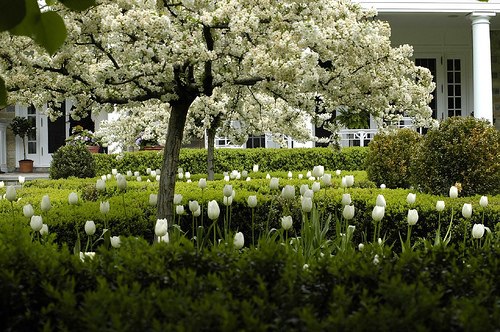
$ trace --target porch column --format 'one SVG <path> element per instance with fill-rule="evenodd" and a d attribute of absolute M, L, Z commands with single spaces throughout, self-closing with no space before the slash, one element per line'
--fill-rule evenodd
<path fill-rule="evenodd" d="M 490 17 L 497 15 L 494 13 L 474 12 L 468 15 L 472 21 L 473 43 L 473 64 L 474 108 L 474 114 L 475 118 L 482 118 L 493 124 L 492 80 L 491 67 L 490 29 Z"/>

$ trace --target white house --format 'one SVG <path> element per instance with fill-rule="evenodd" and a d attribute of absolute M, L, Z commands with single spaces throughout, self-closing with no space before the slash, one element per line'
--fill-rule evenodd
<path fill-rule="evenodd" d="M 365 7 L 375 7 L 378 11 L 377 19 L 389 21 L 392 29 L 392 45 L 409 44 L 413 46 L 415 63 L 430 68 L 437 86 L 431 106 L 434 118 L 442 120 L 452 116 L 472 116 L 488 119 L 500 130 L 500 0 L 491 0 L 484 2 L 473 0 L 443 1 L 428 0 L 420 1 L 401 1 L 389 0 L 383 1 L 355 0 Z M 17 160 L 22 159 L 22 141 L 18 138 L 14 139 L 12 133 L 6 128 L 14 115 L 31 117 L 37 127 L 37 134 L 29 139 L 28 148 L 29 158 L 35 160 L 34 167 L 48 167 L 55 148 L 68 136 L 72 124 L 68 116 L 58 123 L 52 123 L 38 110 L 21 106 L 12 106 L 0 111 L 0 171 L 13 171 L 17 166 Z M 365 145 L 373 136 L 376 130 L 373 124 L 368 130 L 346 130 L 342 132 L 343 145 Z M 247 144 L 237 147 L 277 147 L 268 134 L 263 136 L 251 136 Z M 289 140 L 288 147 L 313 147 L 314 143 L 300 144 Z M 215 143 L 219 147 L 231 146 L 224 138 L 218 138 Z M 94 119 L 96 126 L 107 116 L 103 115 Z M 63 106 L 67 113 L 72 105 L 68 103 Z"/>

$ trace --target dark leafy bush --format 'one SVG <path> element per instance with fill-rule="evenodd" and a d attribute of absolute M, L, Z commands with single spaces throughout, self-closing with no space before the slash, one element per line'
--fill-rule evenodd
<path fill-rule="evenodd" d="M 379 186 L 383 184 L 390 188 L 408 188 L 411 184 L 409 167 L 411 158 L 413 153 L 422 140 L 422 136 L 418 133 L 410 129 L 399 129 L 395 133 L 387 134 L 377 134 L 369 145 L 369 151 L 366 157 L 365 168 L 369 179 Z"/>
<path fill-rule="evenodd" d="M 411 165 L 412 182 L 414 186 L 428 193 L 441 194 L 447 194 L 450 187 L 456 183 L 461 183 L 463 190 L 460 195 L 467 196 L 478 194 L 500 194 L 500 133 L 486 121 L 476 119 L 472 117 L 452 117 L 443 121 L 438 129 L 430 130 L 425 137 L 423 143 L 416 152 Z"/>
<path fill-rule="evenodd" d="M 72 177 L 83 178 L 95 177 L 95 163 L 91 153 L 85 146 L 79 146 L 70 144 L 61 147 L 54 153 L 50 167 L 50 176 L 52 179 L 56 179 Z"/>

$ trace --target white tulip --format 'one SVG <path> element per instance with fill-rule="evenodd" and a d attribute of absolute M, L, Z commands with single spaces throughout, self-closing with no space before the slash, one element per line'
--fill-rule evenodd
<path fill-rule="evenodd" d="M 237 249 L 241 249 L 244 245 L 244 237 L 243 233 L 239 232 L 235 234 L 234 241 L 233 240 L 234 248 Z"/>
<path fill-rule="evenodd" d="M 208 206 L 207 210 L 208 216 L 211 220 L 214 220 L 218 218 L 220 214 L 220 209 L 218 204 L 215 200 L 211 200 L 213 201 L 208 202 Z"/>
<path fill-rule="evenodd" d="M 309 191 L 309 188 L 307 184 L 302 184 L 300 188 L 300 190 L 299 190 L 301 195 L 305 195 L 304 194 L 308 189 Z"/>
<path fill-rule="evenodd" d="M 318 182 L 314 182 L 312 185 L 312 191 L 315 193 L 319 192 L 321 187 L 320 183 Z"/>
<path fill-rule="evenodd" d="M 33 215 L 31 218 L 30 225 L 33 230 L 34 231 L 36 232 L 41 230 L 43 226 L 43 224 L 42 217 L 40 216 Z"/>
<path fill-rule="evenodd" d="M 103 215 L 107 215 L 108 214 L 110 210 L 110 206 L 109 201 L 104 201 L 106 202 L 100 202 L 100 211 Z"/>
<path fill-rule="evenodd" d="M 298 179 L 302 179 L 303 178 L 303 174 L 298 174 Z"/>
<path fill-rule="evenodd" d="M 344 208 L 343 212 L 343 216 L 346 220 L 350 220 L 354 217 L 355 211 L 355 207 L 352 205 L 345 205 Z"/>
<path fill-rule="evenodd" d="M 186 179 L 190 179 L 191 175 L 190 172 L 185 172 L 185 177 Z"/>
<path fill-rule="evenodd" d="M 48 226 L 47 224 L 43 224 L 41 229 L 39 230 L 41 231 L 39 231 L 42 236 L 48 235 Z"/>
<path fill-rule="evenodd" d="M 279 187 L 279 178 L 273 177 L 270 181 L 270 189 L 273 190 L 277 190 Z"/>
<path fill-rule="evenodd" d="M 98 179 L 96 183 L 96 189 L 99 191 L 104 191 L 106 187 L 105 182 L 104 180 L 100 179 Z"/>
<path fill-rule="evenodd" d="M 119 248 L 121 245 L 121 241 L 119 236 L 112 236 L 110 239 L 110 240 L 112 247 L 117 248 Z"/>
<path fill-rule="evenodd" d="M 416 224 L 418 220 L 419 216 L 418 215 L 418 211 L 415 209 L 411 209 L 407 211 L 409 212 L 408 213 L 407 218 L 408 225 L 412 226 Z"/>
<path fill-rule="evenodd" d="M 231 196 L 233 191 L 232 185 L 226 184 L 223 189 L 223 195 L 227 197 Z"/>
<path fill-rule="evenodd" d="M 312 211 L 313 206 L 312 199 L 309 197 L 303 196 L 301 200 L 302 211 L 307 213 Z"/>
<path fill-rule="evenodd" d="M 117 169 L 112 169 L 112 175 L 116 176 L 118 174 Z"/>
<path fill-rule="evenodd" d="M 485 232 L 485 228 L 483 224 L 474 224 L 472 230 L 472 234 L 473 238 L 477 239 L 482 238 Z"/>
<path fill-rule="evenodd" d="M 136 177 L 140 176 L 140 172 L 138 171 L 134 171 L 134 176 Z"/>
<path fill-rule="evenodd" d="M 308 197 L 312 199 L 314 198 L 314 192 L 312 190 L 308 189 L 303 193 L 305 194 L 301 196 L 306 197 Z"/>
<path fill-rule="evenodd" d="M 4 181 L 0 181 L 0 189 L 4 188 L 5 184 Z"/>
<path fill-rule="evenodd" d="M 312 176 L 316 178 L 320 178 L 324 173 L 324 166 L 318 165 L 320 166 L 315 166 L 313 167 Z"/>
<path fill-rule="evenodd" d="M 331 174 L 327 173 L 323 175 L 322 181 L 324 186 L 327 187 L 331 185 Z"/>
<path fill-rule="evenodd" d="M 231 205 L 233 201 L 233 197 L 231 196 L 228 197 L 224 196 L 223 199 L 223 203 L 225 206 L 229 206 Z"/>
<path fill-rule="evenodd" d="M 158 198 L 157 194 L 150 194 L 149 201 L 149 205 L 152 206 L 156 206 L 157 204 Z"/>
<path fill-rule="evenodd" d="M 258 172 L 259 170 L 259 165 L 255 164 L 253 167 L 253 172 Z"/>
<path fill-rule="evenodd" d="M 204 189 L 208 188 L 207 187 L 207 182 L 206 178 L 200 178 L 198 184 L 199 188 Z"/>
<path fill-rule="evenodd" d="M 291 199 L 295 198 L 295 187 L 292 185 L 287 185 L 282 189 L 282 193 L 281 196 L 285 199 Z"/>
<path fill-rule="evenodd" d="M 105 175 L 101 175 L 101 180 L 106 181 L 107 180 L 107 176 Z"/>
<path fill-rule="evenodd" d="M 189 201 L 189 210 L 193 213 L 200 209 L 199 203 L 195 200 L 193 201 Z"/>
<path fill-rule="evenodd" d="M 345 205 L 350 205 L 352 201 L 351 199 L 351 195 L 348 193 L 344 193 L 342 196 L 342 203 L 345 207 Z"/>
<path fill-rule="evenodd" d="M 96 230 L 96 227 L 94 221 L 87 221 L 84 227 L 86 234 L 90 236 L 94 234 Z"/>
<path fill-rule="evenodd" d="M 125 190 L 127 187 L 127 182 L 125 176 L 118 174 L 117 177 L 117 187 L 120 189 Z M 139 179 L 139 176 L 138 177 Z"/>
<path fill-rule="evenodd" d="M 380 189 L 384 190 L 385 188 L 386 190 L 386 185 L 385 184 L 381 184 L 380 187 Z"/>
<path fill-rule="evenodd" d="M 377 196 L 376 203 L 377 206 L 386 207 L 386 203 L 385 198 L 383 195 L 380 194 Z"/>
<path fill-rule="evenodd" d="M 462 214 L 464 218 L 470 218 L 472 214 L 472 205 L 467 203 L 464 203 L 462 210 Z"/>
<path fill-rule="evenodd" d="M 23 207 L 23 213 L 25 217 L 30 218 L 34 215 L 34 210 L 31 204 L 28 204 Z"/>
<path fill-rule="evenodd" d="M 266 175 L 266 179 L 271 179 L 271 177 L 269 173 Z"/>
<path fill-rule="evenodd" d="M 364 244 L 363 243 L 359 243 L 358 248 L 361 252 L 364 248 Z"/>
<path fill-rule="evenodd" d="M 382 220 L 384 216 L 385 211 L 385 207 L 376 205 L 373 210 L 372 213 L 372 219 L 377 222 Z"/>
<path fill-rule="evenodd" d="M 152 176 L 150 177 L 156 178 L 157 174 L 157 172 L 153 170 L 154 171 L 151 171 L 150 175 Z"/>
<path fill-rule="evenodd" d="M 184 178 L 184 174 L 182 173 L 178 173 L 178 178 L 182 180 Z"/>
<path fill-rule="evenodd" d="M 230 179 L 229 175 L 225 175 L 224 177 L 224 181 L 229 182 L 230 180 Z"/>
<path fill-rule="evenodd" d="M 487 196 L 483 196 L 481 197 L 479 202 L 480 206 L 484 208 L 488 206 L 488 198 Z"/>
<path fill-rule="evenodd" d="M 407 203 L 410 205 L 414 204 L 416 200 L 416 194 L 414 193 L 409 193 L 407 196 Z"/>
<path fill-rule="evenodd" d="M 339 176 L 341 175 L 341 170 L 336 170 L 336 175 Z"/>
<path fill-rule="evenodd" d="M 256 195 L 252 195 L 248 197 L 248 206 L 251 208 L 255 208 L 257 205 L 257 199 Z"/>
<path fill-rule="evenodd" d="M 281 219 L 281 224 L 283 229 L 286 230 L 290 229 L 292 227 L 293 221 L 291 216 L 283 216 Z"/>
<path fill-rule="evenodd" d="M 15 187 L 11 186 L 8 186 L 6 191 L 5 198 L 11 202 L 15 201 L 16 199 L 16 191 Z"/>
<path fill-rule="evenodd" d="M 184 206 L 182 205 L 177 205 L 176 208 L 176 213 L 179 215 L 183 215 L 185 211 Z"/>
<path fill-rule="evenodd" d="M 47 195 L 46 195 L 42 197 L 41 206 L 41 210 L 45 212 L 50 210 L 52 208 L 49 196 Z"/>
<path fill-rule="evenodd" d="M 193 212 L 193 216 L 195 217 L 199 217 L 201 214 L 201 210 L 200 205 L 197 210 Z"/>
<path fill-rule="evenodd" d="M 306 174 L 306 178 L 311 178 L 312 176 L 312 172 L 310 171 L 309 170 Z"/>
<path fill-rule="evenodd" d="M 20 184 L 24 184 L 25 182 L 25 177 L 24 176 L 20 176 L 18 177 L 18 181 Z"/>
<path fill-rule="evenodd" d="M 175 205 L 179 205 L 181 202 L 183 198 L 184 197 L 180 194 L 174 194 L 174 198 L 173 203 Z"/>
<path fill-rule="evenodd" d="M 69 204 L 77 204 L 78 200 L 78 194 L 74 192 L 73 192 L 69 194 L 68 198 Z"/>
<path fill-rule="evenodd" d="M 458 196 L 458 188 L 455 186 L 451 186 L 449 192 L 449 197 L 452 198 L 457 198 Z"/>
<path fill-rule="evenodd" d="M 146 174 L 149 174 L 147 175 L 151 174 L 151 168 L 148 167 L 146 170 Z"/>
<path fill-rule="evenodd" d="M 133 175 L 132 171 L 128 170 L 130 171 L 127 171 L 126 176 L 129 178 L 133 176 Z"/>
<path fill-rule="evenodd" d="M 346 177 L 345 175 L 346 181 L 347 188 L 348 187 L 352 187 L 354 184 L 354 176 L 352 175 L 347 175 Z"/>
<path fill-rule="evenodd" d="M 157 237 L 161 237 L 168 233 L 168 224 L 167 219 L 157 219 L 157 221 L 155 227 L 155 234 Z"/>
<path fill-rule="evenodd" d="M 141 182 L 142 181 L 142 177 L 140 176 L 139 175 L 136 179 L 136 181 Z"/>
<path fill-rule="evenodd" d="M 108 180 L 112 179 L 112 175 L 110 174 L 108 174 L 106 175 L 107 179 Z"/>
<path fill-rule="evenodd" d="M 443 211 L 445 207 L 445 202 L 443 201 L 437 201 L 436 206 L 436 210 L 439 212 Z"/>
<path fill-rule="evenodd" d="M 288 173 L 288 179 L 292 179 L 293 178 L 293 174 L 290 170 Z"/>
<path fill-rule="evenodd" d="M 248 171 L 244 170 L 243 170 L 241 174 L 241 177 L 246 178 L 248 175 Z"/>

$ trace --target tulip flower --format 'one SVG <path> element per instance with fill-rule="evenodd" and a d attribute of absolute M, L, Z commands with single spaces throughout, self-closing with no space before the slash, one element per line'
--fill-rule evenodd
<path fill-rule="evenodd" d="M 112 175 L 116 176 L 118 174 L 117 169 L 112 169 Z"/>
<path fill-rule="evenodd" d="M 206 178 L 200 178 L 198 184 L 199 188 L 202 189 L 206 189 L 207 187 L 207 182 Z"/>
<path fill-rule="evenodd" d="M 152 170 L 150 174 L 151 177 L 155 178 L 157 176 L 157 172 L 154 170 Z"/>
<path fill-rule="evenodd" d="M 301 195 L 305 195 L 304 194 L 308 189 L 309 191 L 309 188 L 307 184 L 302 184 L 300 188 L 300 190 L 299 190 Z"/>
<path fill-rule="evenodd" d="M 339 176 L 341 175 L 341 170 L 336 170 L 336 175 Z"/>
<path fill-rule="evenodd" d="M 141 182 L 142 181 L 142 177 L 140 176 L 139 175 L 136 179 L 136 181 Z"/>
<path fill-rule="evenodd" d="M 327 173 L 323 175 L 322 182 L 325 187 L 327 187 L 331 185 L 331 174 Z"/>
<path fill-rule="evenodd" d="M 168 233 L 168 224 L 167 219 L 157 219 L 157 221 L 155 227 L 155 235 L 159 237 L 161 237 Z"/>
<path fill-rule="evenodd" d="M 104 181 L 108 180 L 107 179 L 107 176 L 105 175 L 101 175 L 101 179 Z"/>
<path fill-rule="evenodd" d="M 380 261 L 379 260 L 379 256 L 377 253 L 374 257 L 373 262 L 374 265 L 378 265 Z"/>
<path fill-rule="evenodd" d="M 243 233 L 239 232 L 235 234 L 234 241 L 233 240 L 234 248 L 237 249 L 241 249 L 244 245 L 244 237 Z"/>
<path fill-rule="evenodd" d="M 273 190 L 277 190 L 279 187 L 279 178 L 277 178 L 273 177 L 270 181 L 270 189 Z"/>
<path fill-rule="evenodd" d="M 136 177 L 140 176 L 140 172 L 138 171 L 134 171 L 134 176 Z"/>
<path fill-rule="evenodd" d="M 282 189 L 282 193 L 281 196 L 285 199 L 291 199 L 295 198 L 295 187 L 292 185 L 287 185 Z"/>
<path fill-rule="evenodd" d="M 315 166 L 313 167 L 312 176 L 316 178 L 320 178 L 324 173 L 324 166 L 318 165 L 320 166 Z"/>
<path fill-rule="evenodd" d="M 437 201 L 436 206 L 436 210 L 439 212 L 443 211 L 445 207 L 445 202 L 443 201 Z"/>
<path fill-rule="evenodd" d="M 185 211 L 184 206 L 182 205 L 177 205 L 176 208 L 176 214 L 181 215 L 183 215 Z"/>
<path fill-rule="evenodd" d="M 241 172 L 241 177 L 246 178 L 248 175 L 248 171 L 244 170 Z"/>
<path fill-rule="evenodd" d="M 293 174 L 290 170 L 288 173 L 288 179 L 292 179 L 293 178 Z"/>
<path fill-rule="evenodd" d="M 69 204 L 73 204 L 71 205 L 77 204 L 78 200 L 78 194 L 74 192 L 73 192 L 69 194 L 68 198 Z"/>
<path fill-rule="evenodd" d="M 42 217 L 40 216 L 33 215 L 31 218 L 31 220 L 30 225 L 33 230 L 34 231 L 36 232 L 41 230 L 43 226 L 43 224 Z"/>
<path fill-rule="evenodd" d="M 248 197 L 248 206 L 251 208 L 255 208 L 257 205 L 257 197 L 254 195 Z"/>
<path fill-rule="evenodd" d="M 364 247 L 364 244 L 363 243 L 359 243 L 358 248 L 360 251 L 363 251 Z"/>
<path fill-rule="evenodd" d="M 477 239 L 482 238 L 485 232 L 485 228 L 483 224 L 474 224 L 472 230 L 472 234 L 473 238 Z"/>
<path fill-rule="evenodd" d="M 157 194 L 150 194 L 149 201 L 149 205 L 152 206 L 156 206 L 157 204 L 158 199 Z"/>
<path fill-rule="evenodd" d="M 230 180 L 230 179 L 229 175 L 225 175 L 224 177 L 224 181 L 229 182 Z"/>
<path fill-rule="evenodd" d="M 419 218 L 418 213 L 416 209 L 411 209 L 407 211 L 409 212 L 408 213 L 407 218 L 408 225 L 412 226 L 416 224 Z"/>
<path fill-rule="evenodd" d="M 472 214 L 472 205 L 467 203 L 464 203 L 462 210 L 462 214 L 464 218 L 470 218 Z"/>
<path fill-rule="evenodd" d="M 48 235 L 48 226 L 47 224 L 43 224 L 41 229 L 39 230 L 41 231 L 39 231 L 42 236 Z"/>
<path fill-rule="evenodd" d="M 127 171 L 126 176 L 129 178 L 133 176 L 133 175 L 132 171 L 128 170 L 130 171 Z"/>
<path fill-rule="evenodd" d="M 352 175 L 347 175 L 346 177 L 345 175 L 346 181 L 346 183 L 347 187 L 352 187 L 354 183 L 354 176 Z"/>
<path fill-rule="evenodd" d="M 52 208 L 49 196 L 47 195 L 46 195 L 42 197 L 41 208 L 41 210 L 45 212 L 50 210 Z"/>
<path fill-rule="evenodd" d="M 253 167 L 253 172 L 258 172 L 259 170 L 259 165 L 255 164 Z"/>
<path fill-rule="evenodd" d="M 455 186 L 451 186 L 449 192 L 449 197 L 452 198 L 457 198 L 458 196 L 458 188 Z"/>
<path fill-rule="evenodd" d="M 488 206 L 488 198 L 487 196 L 483 196 L 481 197 L 479 202 L 480 206 L 484 208 Z"/>
<path fill-rule="evenodd" d="M 25 177 L 23 176 L 19 176 L 18 179 L 18 181 L 21 185 L 25 183 Z"/>
<path fill-rule="evenodd" d="M 119 236 L 112 236 L 110 239 L 110 240 L 112 247 L 116 248 L 120 248 L 121 244 L 121 241 Z"/>
<path fill-rule="evenodd" d="M 383 195 L 379 194 L 377 197 L 376 201 L 376 205 L 379 206 L 386 208 L 384 207 L 386 207 L 386 203 L 385 198 Z"/>
<path fill-rule="evenodd" d="M 352 205 L 345 205 L 344 208 L 343 212 L 343 216 L 346 220 L 350 220 L 354 217 L 355 211 L 355 207 Z"/>
<path fill-rule="evenodd" d="M 181 181 L 183 179 L 184 175 L 182 172 L 180 173 L 178 173 L 178 177 Z"/>
<path fill-rule="evenodd" d="M 226 197 L 232 196 L 233 188 L 232 190 L 232 185 L 226 184 L 223 189 L 223 195 Z"/>
<path fill-rule="evenodd" d="M 208 216 L 211 220 L 214 220 L 218 218 L 220 214 L 220 209 L 218 204 L 215 200 L 211 200 L 213 201 L 208 202 L 208 206 L 207 210 Z"/>
<path fill-rule="evenodd" d="M 174 194 L 174 198 L 173 203 L 175 205 L 179 205 L 181 202 L 183 198 L 184 197 L 180 194 Z"/>
<path fill-rule="evenodd" d="M 381 184 L 380 187 L 380 189 L 384 190 L 385 188 L 386 190 L 386 185 L 385 184 Z"/>
<path fill-rule="evenodd" d="M 127 187 L 127 182 L 125 176 L 124 176 L 120 174 L 118 175 L 117 176 L 117 187 L 120 189 L 125 190 Z"/>
<path fill-rule="evenodd" d="M 311 171 L 308 171 L 306 174 L 306 178 L 308 178 L 312 177 L 312 175 Z"/>
<path fill-rule="evenodd" d="M 350 205 L 352 201 L 351 200 L 351 195 L 348 193 L 344 193 L 342 196 L 342 203 L 345 207 L 345 205 Z"/>
<path fill-rule="evenodd" d="M 98 179 L 96 183 L 96 189 L 99 191 L 104 191 L 105 189 L 105 181 L 101 179 Z"/>
<path fill-rule="evenodd" d="M 23 207 L 23 213 L 25 217 L 30 218 L 34 215 L 34 210 L 31 204 L 28 204 Z"/>
<path fill-rule="evenodd" d="M 347 182 L 345 177 L 342 177 L 341 182 L 341 188 L 347 188 Z"/>
<path fill-rule="evenodd" d="M 289 230 L 292 226 L 293 223 L 292 216 L 283 216 L 281 219 L 281 224 L 283 229 L 285 230 Z"/>
<path fill-rule="evenodd" d="M 312 191 L 315 193 L 319 192 L 319 191 L 321 187 L 320 183 L 318 182 L 314 182 L 312 185 Z"/>
<path fill-rule="evenodd" d="M 201 214 L 201 209 L 199 205 L 197 210 L 193 212 L 193 216 L 195 217 L 199 217 Z"/>
<path fill-rule="evenodd" d="M 90 236 L 94 234 L 96 230 L 96 227 L 94 221 L 87 221 L 84 227 L 86 234 Z"/>
<path fill-rule="evenodd" d="M 189 209 L 192 213 L 196 212 L 199 208 L 200 209 L 199 203 L 195 200 L 193 201 L 189 201 Z"/>
<path fill-rule="evenodd" d="M 191 175 L 190 172 L 185 172 L 185 177 L 186 179 L 190 179 Z"/>
<path fill-rule="evenodd" d="M 110 208 L 109 201 L 105 201 L 107 202 L 100 202 L 100 211 L 103 215 L 107 215 L 109 212 Z"/>
<path fill-rule="evenodd" d="M 161 175 L 156 175 L 156 176 L 155 180 L 159 182 L 161 178 Z"/>
<path fill-rule="evenodd" d="M 15 187 L 12 186 L 8 186 L 6 191 L 5 198 L 11 202 L 15 201 L 16 199 L 16 191 Z"/>
<path fill-rule="evenodd" d="M 266 179 L 271 179 L 271 177 L 269 173 L 266 175 Z"/>
<path fill-rule="evenodd" d="M 372 213 L 372 219 L 377 222 L 382 220 L 384 216 L 385 211 L 385 207 L 376 205 L 373 210 Z"/>
<path fill-rule="evenodd" d="M 301 200 L 302 211 L 306 213 L 311 212 L 313 207 L 312 199 L 310 197 L 304 196 L 303 196 Z"/>
<path fill-rule="evenodd" d="M 169 234 L 167 233 L 163 236 L 158 238 L 158 239 L 159 244 L 161 242 L 169 243 Z"/>
<path fill-rule="evenodd" d="M 416 200 L 416 194 L 412 193 L 409 193 L 407 196 L 407 203 L 410 205 L 414 204 Z"/>
<path fill-rule="evenodd" d="M 302 179 L 303 178 L 303 174 L 298 174 L 298 179 Z"/>
<path fill-rule="evenodd" d="M 0 181 L 0 189 L 4 188 L 5 183 L 3 182 L 5 181 Z"/>
<path fill-rule="evenodd" d="M 148 167 L 146 170 L 146 172 L 148 175 L 151 174 L 151 168 Z"/>
<path fill-rule="evenodd" d="M 231 205 L 233 201 L 233 197 L 231 196 L 228 197 L 224 196 L 223 199 L 223 203 L 225 206 L 229 206 Z"/>
<path fill-rule="evenodd" d="M 106 176 L 107 180 L 109 180 L 113 177 L 112 176 L 111 174 L 107 174 Z"/>

